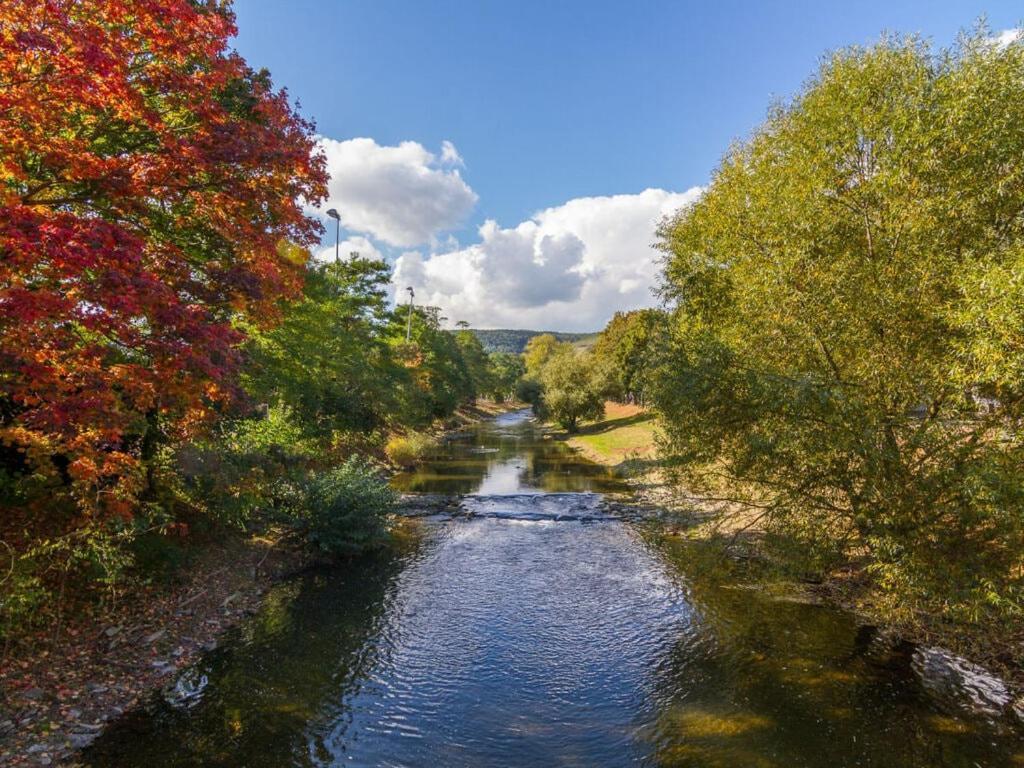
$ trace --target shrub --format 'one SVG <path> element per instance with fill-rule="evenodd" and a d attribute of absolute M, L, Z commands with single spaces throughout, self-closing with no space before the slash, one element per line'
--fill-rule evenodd
<path fill-rule="evenodd" d="M 0 639 L 5 642 L 23 633 L 40 621 L 46 604 L 52 596 L 37 574 L 37 564 L 27 557 L 19 557 L 10 549 L 3 551 L 5 574 L 0 580 Z"/>
<path fill-rule="evenodd" d="M 399 467 L 410 467 L 430 454 L 437 448 L 437 442 L 431 437 L 421 433 L 411 432 L 403 436 L 392 437 L 388 442 L 385 448 L 385 452 L 390 462 Z"/>
<path fill-rule="evenodd" d="M 362 458 L 352 457 L 341 466 L 318 476 L 310 483 L 307 502 L 309 535 L 314 544 L 325 553 L 336 555 L 355 554 L 381 544 L 387 532 L 387 517 L 393 510 L 396 499 L 394 491 Z"/>

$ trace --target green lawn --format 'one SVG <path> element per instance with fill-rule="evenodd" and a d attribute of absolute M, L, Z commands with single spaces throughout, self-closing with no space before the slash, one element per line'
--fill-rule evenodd
<path fill-rule="evenodd" d="M 592 461 L 611 466 L 616 466 L 630 459 L 648 460 L 655 458 L 657 426 L 653 414 L 634 406 L 608 402 L 605 417 L 601 420 L 584 425 L 578 434 L 571 437 L 567 442 Z"/>

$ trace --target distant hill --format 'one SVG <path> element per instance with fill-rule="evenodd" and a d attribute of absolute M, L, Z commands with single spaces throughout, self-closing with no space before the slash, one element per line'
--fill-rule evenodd
<path fill-rule="evenodd" d="M 472 329 L 473 333 L 477 335 L 486 351 L 491 352 L 504 352 L 521 353 L 530 339 L 541 334 L 550 333 L 561 341 L 567 341 L 580 348 L 587 348 L 592 345 L 598 334 L 594 333 L 574 333 L 526 330 L 500 329 L 487 330 L 479 329 Z"/>

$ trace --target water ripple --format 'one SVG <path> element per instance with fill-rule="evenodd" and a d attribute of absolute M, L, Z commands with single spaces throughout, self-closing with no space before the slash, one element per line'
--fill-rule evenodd
<path fill-rule="evenodd" d="M 372 682 L 339 704 L 338 711 L 352 714 L 334 723 L 313 753 L 324 755 L 318 764 L 387 765 L 501 765 L 508 750 L 525 749 L 536 756 L 618 754 L 624 764 L 641 756 L 632 733 L 649 714 L 650 675 L 690 622 L 691 610 L 683 595 L 653 556 L 637 557 L 638 544 L 625 525 L 588 526 L 494 517 L 439 525 L 433 550 L 401 575 L 392 588 L 393 603 L 381 630 Z M 582 493 L 571 506 L 594 511 L 597 501 Z M 509 504 L 485 497 L 479 503 L 497 506 Z M 520 510 L 525 501 L 517 497 L 511 504 Z M 429 745 L 418 743 L 430 733 Z"/>

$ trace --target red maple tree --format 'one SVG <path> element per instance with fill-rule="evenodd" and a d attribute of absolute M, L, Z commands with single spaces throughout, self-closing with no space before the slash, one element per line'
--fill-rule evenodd
<path fill-rule="evenodd" d="M 90 514 L 129 514 L 146 481 L 143 467 L 157 439 L 184 439 L 207 423 L 231 392 L 239 340 L 237 319 L 272 320 L 280 299 L 294 296 L 301 287 L 302 264 L 288 258 L 290 243 L 308 247 L 318 240 L 320 225 L 303 215 L 303 204 L 314 205 L 325 195 L 326 175 L 311 124 L 297 115 L 284 91 L 274 90 L 267 73 L 254 71 L 227 45 L 236 28 L 227 3 L 196 0 L 32 0 L 0 4 L 0 437 L 3 468 L 9 473 L 36 473 L 73 492 L 82 510 Z"/>

